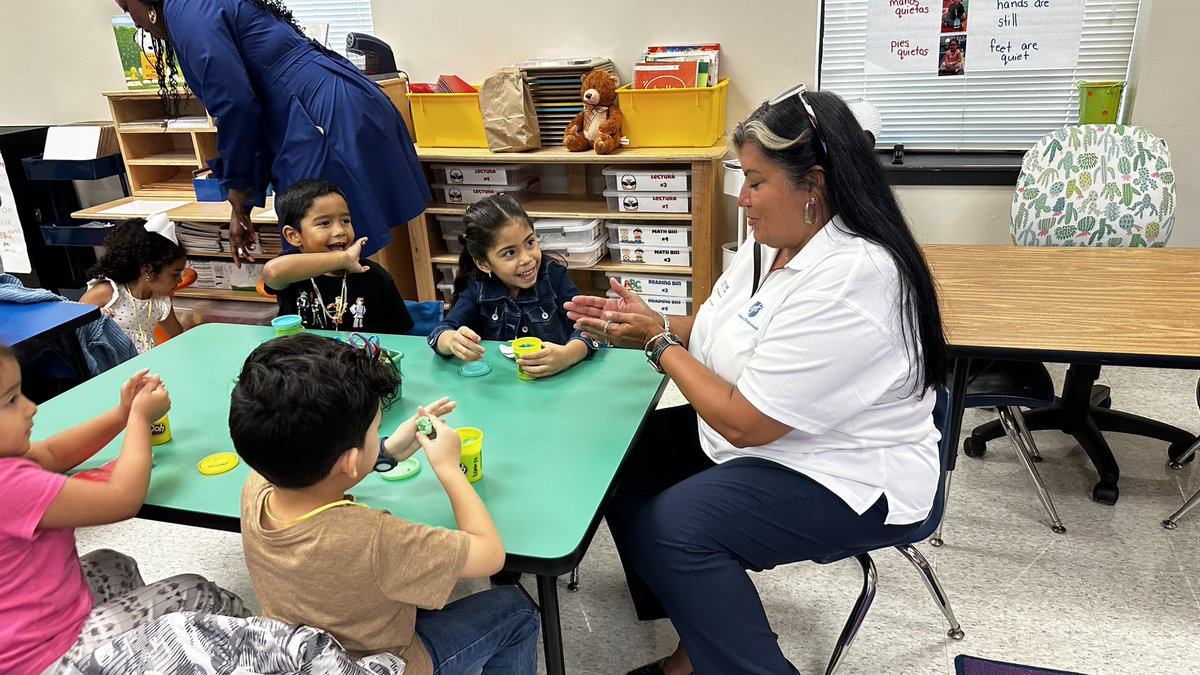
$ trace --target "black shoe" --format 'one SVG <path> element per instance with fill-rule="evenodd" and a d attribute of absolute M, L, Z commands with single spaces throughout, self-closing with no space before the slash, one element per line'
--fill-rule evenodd
<path fill-rule="evenodd" d="M 665 665 L 671 656 L 668 656 L 630 671 L 627 675 L 663 675 Z"/>
<path fill-rule="evenodd" d="M 520 585 L 521 573 L 509 571 L 501 571 L 489 577 L 492 586 L 503 586 Z"/>

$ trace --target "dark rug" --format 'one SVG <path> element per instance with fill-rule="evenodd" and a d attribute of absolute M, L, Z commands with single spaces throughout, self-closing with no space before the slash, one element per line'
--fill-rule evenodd
<path fill-rule="evenodd" d="M 955 659 L 955 669 L 957 675 L 1085 675 L 1072 671 L 1066 671 L 1043 668 L 986 659 L 964 655 L 958 655 Z"/>

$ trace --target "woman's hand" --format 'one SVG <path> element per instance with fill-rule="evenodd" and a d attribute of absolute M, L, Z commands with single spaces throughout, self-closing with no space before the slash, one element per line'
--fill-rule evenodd
<path fill-rule="evenodd" d="M 482 358 L 485 350 L 480 343 L 481 337 L 467 326 L 462 326 L 455 330 L 443 332 L 439 337 L 439 352 L 453 356 L 465 361 L 476 361 Z"/>
<path fill-rule="evenodd" d="M 242 262 L 254 262 L 255 260 L 250 250 L 258 247 L 259 243 L 258 235 L 250 219 L 250 208 L 245 205 L 252 198 L 248 192 L 234 189 L 229 189 L 228 194 L 228 200 L 232 208 L 230 223 L 230 251 L 236 266 L 240 269 Z"/>
<path fill-rule="evenodd" d="M 642 349 L 650 338 L 662 332 L 664 328 L 663 318 L 645 303 L 640 296 L 625 288 L 614 279 L 610 279 L 610 286 L 620 297 L 615 299 L 590 296 L 576 296 L 565 304 L 569 318 L 575 321 L 575 329 L 583 330 L 586 337 L 612 345 Z"/>

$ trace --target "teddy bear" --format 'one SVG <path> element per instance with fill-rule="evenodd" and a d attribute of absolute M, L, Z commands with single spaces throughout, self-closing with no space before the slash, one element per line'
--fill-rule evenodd
<path fill-rule="evenodd" d="M 610 154 L 620 146 L 623 116 L 616 104 L 616 90 L 620 83 L 619 78 L 615 74 L 602 70 L 593 70 L 582 77 L 581 98 L 584 103 L 584 108 L 567 126 L 563 139 L 563 144 L 569 151 L 576 152 L 594 148 L 596 153 L 603 155 Z"/>

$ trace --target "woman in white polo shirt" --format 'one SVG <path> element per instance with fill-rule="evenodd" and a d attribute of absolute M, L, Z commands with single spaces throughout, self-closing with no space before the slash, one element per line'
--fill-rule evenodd
<path fill-rule="evenodd" d="M 946 347 L 931 275 L 854 114 L 837 95 L 797 87 L 758 108 L 732 135 L 746 179 L 738 204 L 746 209 L 756 245 L 744 245 L 695 317 L 663 317 L 616 283 L 617 300 L 579 296 L 566 306 L 589 336 L 621 346 L 644 348 L 652 365 L 670 375 L 691 405 L 657 411 L 648 421 L 618 477 L 618 489 L 605 511 L 640 619 L 670 618 L 682 641 L 674 654 L 632 673 L 791 673 L 747 572 L 876 544 L 887 545 L 918 527 L 930 511 L 939 475 L 938 434 L 932 422 L 933 386 L 945 380 Z"/>

